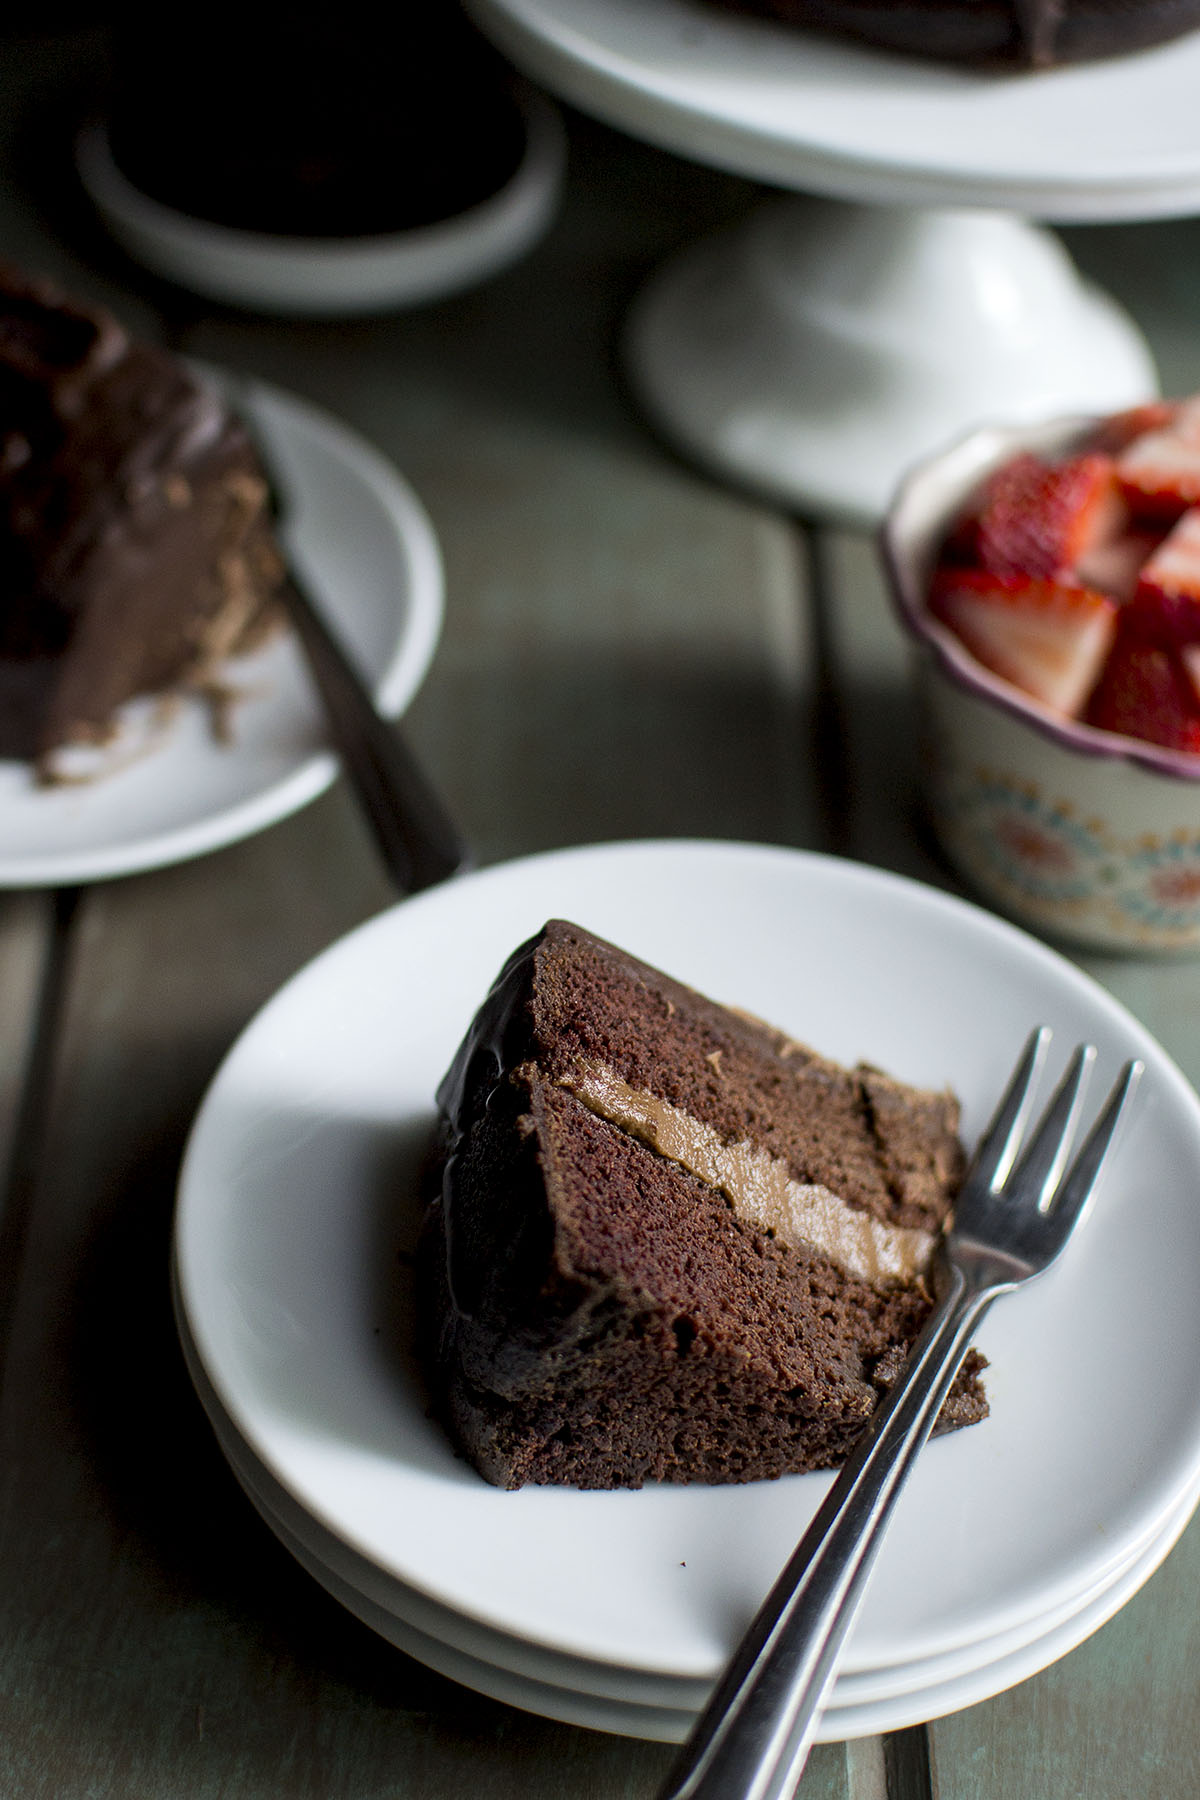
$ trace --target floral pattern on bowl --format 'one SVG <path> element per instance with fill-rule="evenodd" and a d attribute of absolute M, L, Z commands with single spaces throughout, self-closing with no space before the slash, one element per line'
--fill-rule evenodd
<path fill-rule="evenodd" d="M 948 854 L 965 875 L 1006 910 L 1052 936 L 1084 937 L 1091 943 L 1116 948 L 1187 948 L 1200 942 L 1200 831 L 1122 841 L 1099 819 L 1079 819 L 1070 802 L 1010 773 L 982 766 L 958 770 L 935 758 L 928 766 L 926 794 L 937 832 Z"/>

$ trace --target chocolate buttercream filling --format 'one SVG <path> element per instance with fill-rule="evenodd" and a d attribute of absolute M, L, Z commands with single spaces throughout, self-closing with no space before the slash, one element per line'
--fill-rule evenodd
<path fill-rule="evenodd" d="M 929 1231 L 893 1226 L 851 1206 L 825 1184 L 797 1181 L 782 1158 L 746 1141 L 725 1142 L 713 1128 L 645 1090 L 633 1088 L 601 1063 L 577 1063 L 557 1081 L 596 1114 L 725 1195 L 739 1220 L 773 1234 L 789 1245 L 813 1249 L 850 1275 L 879 1285 L 910 1282 L 928 1270 L 936 1240 Z"/>

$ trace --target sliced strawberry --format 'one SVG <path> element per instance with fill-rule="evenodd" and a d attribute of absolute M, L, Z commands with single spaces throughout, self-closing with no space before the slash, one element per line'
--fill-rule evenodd
<path fill-rule="evenodd" d="M 1116 459 L 1117 479 L 1135 520 L 1171 522 L 1200 501 L 1200 417 L 1190 403 L 1180 408 L 1173 424 L 1164 430 L 1150 432 L 1134 440 Z"/>
<path fill-rule="evenodd" d="M 1179 410 L 1177 403 L 1163 400 L 1147 402 L 1110 416 L 1098 427 L 1091 448 L 1117 456 L 1138 438 L 1152 431 L 1160 431 L 1173 423 Z"/>
<path fill-rule="evenodd" d="M 1179 750 L 1200 752 L 1200 699 L 1177 652 L 1141 639 L 1133 630 L 1122 628 L 1086 709 L 1086 720 L 1097 727 Z"/>
<path fill-rule="evenodd" d="M 1025 452 L 994 473 L 985 489 L 975 528 L 975 558 L 981 567 L 1002 576 L 1022 574 L 1038 577 L 1055 577 L 1071 572 L 1091 548 L 1118 535 L 1126 521 L 1126 511 L 1116 482 L 1113 459 L 1093 452 L 1053 464 Z"/>
<path fill-rule="evenodd" d="M 963 566 L 978 566 L 979 513 L 977 507 L 971 507 L 958 518 L 941 544 L 939 558 L 940 562 Z"/>
<path fill-rule="evenodd" d="M 1193 692 L 1197 705 L 1200 706 L 1200 644 L 1187 644 L 1180 649 L 1180 660 Z"/>
<path fill-rule="evenodd" d="M 1193 508 L 1184 514 L 1144 564 L 1132 603 L 1131 624 L 1137 624 L 1144 634 L 1168 644 L 1200 643 L 1200 508 Z"/>
<path fill-rule="evenodd" d="M 1163 540 L 1162 530 L 1152 532 L 1127 530 L 1111 540 L 1095 545 L 1081 557 L 1075 567 L 1075 575 L 1082 584 L 1108 594 L 1122 603 L 1133 598 L 1144 568 Z"/>
<path fill-rule="evenodd" d="M 988 571 L 945 567 L 935 573 L 929 601 L 931 611 L 954 631 L 981 664 L 1052 708 L 1074 717 L 1096 682 L 1114 639 L 1118 608 L 1110 598 L 1078 585 L 1023 576 L 1002 577 Z"/>

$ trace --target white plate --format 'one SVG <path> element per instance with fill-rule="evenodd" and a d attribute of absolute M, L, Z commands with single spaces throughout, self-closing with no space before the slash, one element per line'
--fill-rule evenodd
<path fill-rule="evenodd" d="M 1192 1494 L 1168 1516 L 1166 1523 L 1134 1561 L 1101 1595 L 1053 1630 L 1030 1638 L 1023 1646 L 915 1693 L 910 1692 L 864 1704 L 837 1705 L 822 1716 L 822 1741 L 864 1736 L 902 1729 L 980 1704 L 1047 1668 L 1076 1648 L 1117 1614 L 1160 1567 L 1188 1525 L 1197 1501 Z"/>
<path fill-rule="evenodd" d="M 1054 1026 L 1061 1058 L 1079 1037 L 1097 1043 L 1102 1081 L 1132 1052 L 1148 1063 L 1142 1100 L 1086 1231 L 1059 1268 L 992 1311 L 979 1340 L 992 1359 L 990 1420 L 928 1446 L 897 1516 L 846 1659 L 848 1670 L 882 1669 L 953 1649 L 1044 1615 L 1121 1567 L 1200 1481 L 1200 1327 L 1192 1273 L 1200 1263 L 1200 1101 L 1163 1051 L 1111 997 L 1055 953 L 985 912 L 915 884 L 834 859 L 754 846 L 645 843 L 566 851 L 495 868 L 410 900 L 335 945 L 271 1001 L 233 1050 L 201 1110 L 181 1177 L 176 1247 L 180 1297 L 203 1368 L 237 1431 L 296 1502 L 365 1559 L 451 1612 L 553 1651 L 674 1677 L 713 1680 L 830 1482 L 817 1475 L 743 1487 L 662 1487 L 622 1493 L 491 1489 L 457 1458 L 426 1410 L 410 1360 L 407 1296 L 395 1255 L 414 1232 L 414 1182 L 433 1117 L 433 1090 L 501 960 L 552 913 L 575 918 L 720 998 L 748 1007 L 845 1062 L 867 1056 L 920 1085 L 953 1082 L 963 1099 L 965 1136 L 979 1132 L 1032 1022 Z"/>
<path fill-rule="evenodd" d="M 297 1536 L 252 1487 L 243 1482 L 246 1493 L 265 1521 L 306 1570 L 338 1601 L 386 1640 L 428 1666 L 477 1691 L 538 1715 L 616 1734 L 665 1742 L 683 1742 L 699 1713 L 628 1700 L 531 1678 L 506 1663 L 462 1651 L 418 1629 L 404 1615 L 388 1611 L 347 1582 L 305 1536 Z M 1029 1638 L 1019 1648 L 923 1688 L 866 1702 L 841 1703 L 836 1682 L 833 1702 L 825 1708 L 816 1732 L 816 1742 L 835 1742 L 911 1727 L 988 1700 L 1046 1668 L 1081 1645 L 1127 1604 L 1167 1557 L 1193 1515 L 1191 1500 L 1173 1513 L 1161 1533 L 1103 1593 L 1058 1626 Z"/>
<path fill-rule="evenodd" d="M 683 1743 L 698 1714 L 654 1704 L 643 1705 L 531 1678 L 485 1656 L 473 1656 L 426 1634 L 350 1586 L 304 1537 L 297 1537 L 254 1489 L 243 1483 L 247 1496 L 276 1536 L 316 1581 L 358 1619 L 398 1649 L 479 1693 L 566 1724 L 669 1744 Z M 1174 1548 L 1193 1512 L 1190 1504 L 1180 1508 L 1131 1569 L 1069 1623 L 1030 1640 L 1018 1651 L 963 1672 L 957 1678 L 893 1698 L 852 1705 L 833 1703 L 825 1708 L 816 1732 L 816 1743 L 831 1744 L 926 1723 L 1003 1693 L 1075 1650 L 1132 1599 Z"/>
<path fill-rule="evenodd" d="M 104 126 L 95 124 L 81 134 L 76 147 L 77 166 L 88 195 L 119 244 L 146 267 L 207 298 L 291 317 L 351 316 L 420 304 L 449 296 L 493 276 L 531 250 L 551 224 L 559 202 L 566 163 L 565 134 L 558 111 L 542 95 L 525 95 L 526 148 L 514 175 L 498 193 L 455 217 L 407 232 L 347 239 L 310 239 L 262 234 L 195 219 L 149 198 L 129 182 L 113 160 Z"/>
<path fill-rule="evenodd" d="M 204 1374 L 176 1291 L 176 1315 L 184 1357 L 217 1441 L 246 1493 L 294 1549 L 298 1542 L 340 1583 L 340 1598 L 353 1593 L 372 1609 L 372 1616 L 397 1618 L 423 1639 L 546 1687 L 565 1688 L 597 1699 L 693 1716 L 708 1698 L 711 1685 L 551 1652 L 442 1608 L 382 1571 L 324 1528 L 281 1487 L 238 1433 Z M 1145 1545 L 1090 1588 L 1019 1626 L 940 1655 L 914 1659 L 891 1668 L 839 1673 L 831 1706 L 879 1705 L 919 1690 L 931 1690 L 1017 1652 L 1093 1608 L 1113 1585 L 1147 1558 Z M 1176 1511 L 1191 1515 L 1193 1495 Z M 1172 1513 L 1153 1541 L 1176 1521 Z"/>
<path fill-rule="evenodd" d="M 528 1711 L 594 1729 L 659 1741 L 680 1742 L 688 1735 L 707 1691 L 674 1704 L 648 1678 L 627 1674 L 623 1688 L 598 1677 L 597 1668 L 565 1658 L 540 1676 L 523 1667 L 514 1640 L 481 1631 L 474 1645 L 446 1638 L 412 1603 L 414 1596 L 397 1588 L 384 1598 L 360 1585 L 343 1545 L 320 1527 L 271 1481 L 217 1409 L 209 1412 L 217 1437 L 249 1500 L 292 1555 L 338 1601 L 392 1645 L 465 1686 Z M 1197 1496 L 1192 1494 L 1168 1516 L 1152 1540 L 1118 1575 L 1063 1619 L 1036 1623 L 1015 1643 L 990 1640 L 959 1666 L 910 1683 L 899 1692 L 860 1697 L 854 1693 L 854 1678 L 838 1678 L 817 1730 L 817 1741 L 828 1742 L 905 1728 L 986 1700 L 1042 1670 L 1080 1645 L 1128 1602 L 1165 1559 L 1190 1520 Z M 184 1325 L 185 1349 L 207 1407 L 214 1399 L 188 1348 Z"/>
<path fill-rule="evenodd" d="M 992 74 L 886 53 L 691 0 L 473 0 L 472 10 L 489 34 L 521 67 L 575 103 L 653 143 L 754 178 L 844 199 L 924 205 L 999 204 L 1041 218 L 1112 219 L 1186 215 L 1200 198 L 1200 115 L 1193 101 L 1200 75 L 1200 31 L 1137 54 L 1030 74 Z"/>
<path fill-rule="evenodd" d="M 181 861 L 243 838 L 303 807 L 331 785 L 337 766 L 310 679 L 291 634 L 281 634 L 256 654 L 228 664 L 230 681 L 243 691 L 231 714 L 232 741 L 218 742 L 207 705 L 196 699 L 183 704 L 155 746 L 115 773 L 77 786 L 38 788 L 27 763 L 0 762 L 0 888 L 92 881 Z M 241 400 L 289 495 L 286 542 L 337 631 L 370 679 L 380 708 L 398 717 L 412 699 L 432 658 L 442 624 L 441 556 L 428 517 L 408 485 L 373 448 L 324 412 L 275 389 L 247 383 Z M 145 720 L 152 708 L 135 702 L 127 718 Z"/>
<path fill-rule="evenodd" d="M 243 1482 L 245 1493 L 270 1528 L 301 1565 L 336 1600 L 384 1640 L 429 1667 L 468 1688 L 516 1708 L 565 1723 L 624 1736 L 678 1743 L 684 1740 L 696 1715 L 663 1707 L 639 1705 L 538 1680 L 449 1645 L 379 1605 L 349 1584 L 312 1550 L 304 1538 L 297 1537 L 248 1484 Z"/>
<path fill-rule="evenodd" d="M 565 1690 L 601 1707 L 609 1720 L 633 1719 L 639 1735 L 676 1738 L 708 1699 L 709 1683 L 677 1681 L 540 1651 L 521 1640 L 474 1625 L 386 1577 L 321 1526 L 276 1483 L 231 1425 L 198 1363 L 185 1318 L 179 1315 L 180 1334 L 186 1360 L 218 1441 L 245 1492 L 283 1542 L 340 1601 L 394 1644 L 469 1685 L 540 1712 L 548 1709 L 530 1696 Z M 888 1706 L 910 1704 L 913 1724 L 953 1685 L 993 1670 L 1007 1677 L 990 1691 L 1012 1684 L 1008 1673 L 1019 1665 L 1021 1678 L 1061 1656 L 1085 1638 L 1145 1580 L 1176 1539 L 1193 1510 L 1196 1496 L 1190 1494 L 1160 1527 L 1151 1541 L 1097 1587 L 1019 1629 L 988 1638 L 948 1656 L 916 1660 L 892 1671 L 838 1674 L 826 1715 Z M 497 1672 L 521 1685 L 500 1692 L 489 1683 Z M 599 1723 L 597 1728 L 627 1731 L 627 1723 Z M 831 1721 L 827 1736 L 848 1735 Z M 573 1722 L 598 1724 L 599 1712 Z"/>

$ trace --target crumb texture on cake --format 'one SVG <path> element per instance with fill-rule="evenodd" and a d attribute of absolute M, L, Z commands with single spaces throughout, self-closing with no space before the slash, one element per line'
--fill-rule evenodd
<path fill-rule="evenodd" d="M 964 1166 L 953 1096 L 905 1087 L 869 1065 L 846 1070 L 758 1020 L 718 1005 L 576 926 L 554 920 L 506 963 L 439 1090 L 440 1144 L 417 1264 L 421 1346 L 436 1408 L 460 1448 L 492 1483 L 558 1482 L 584 1487 L 636 1486 L 648 1480 L 727 1482 L 831 1466 L 842 1460 L 929 1312 L 928 1266 Z M 987 1411 L 974 1358 L 956 1386 L 941 1424 L 968 1423 Z"/>
<path fill-rule="evenodd" d="M 102 744 L 112 735 L 117 709 L 133 697 L 204 687 L 227 656 L 254 646 L 278 621 L 285 569 L 272 532 L 267 482 L 247 433 L 216 392 L 165 351 L 132 338 L 110 313 L 75 303 L 54 286 L 0 263 L 0 582 L 0 755 L 33 760 L 49 778 L 51 753 L 65 744 Z"/>

